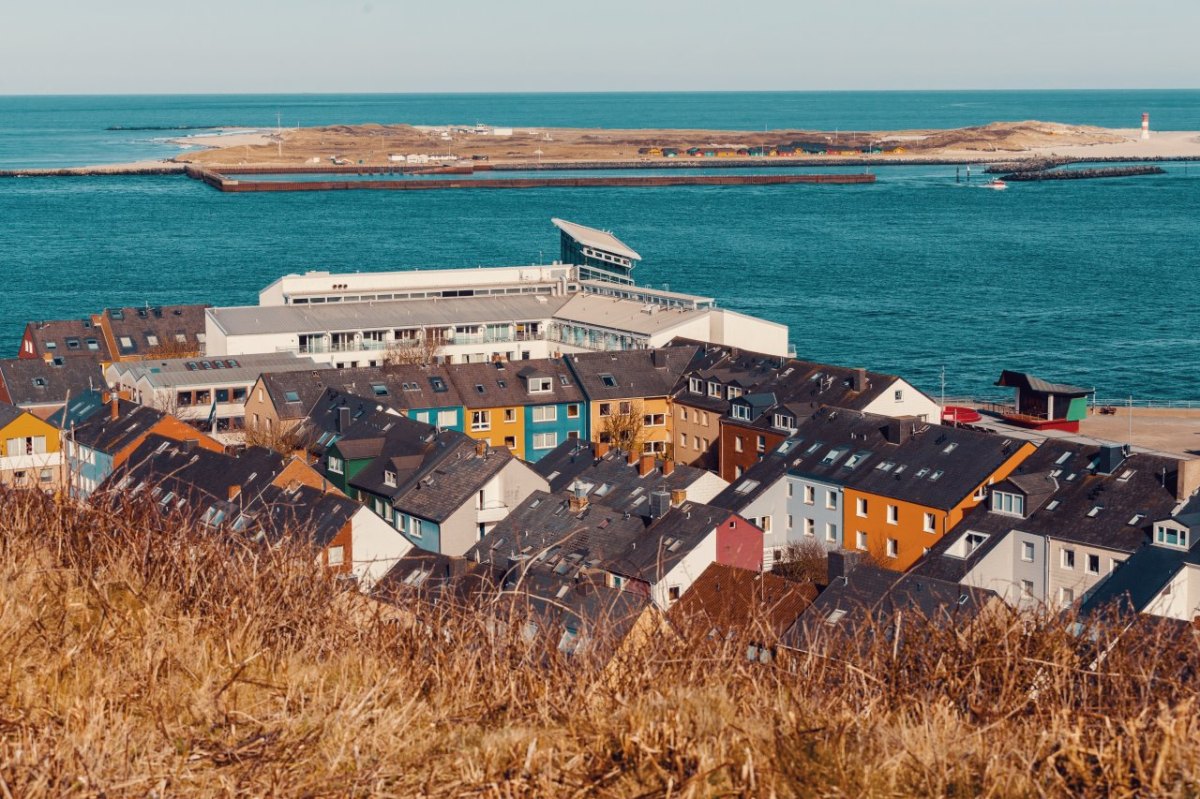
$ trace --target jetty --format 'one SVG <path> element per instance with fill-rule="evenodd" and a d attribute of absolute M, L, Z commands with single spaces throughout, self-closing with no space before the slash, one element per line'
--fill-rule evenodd
<path fill-rule="evenodd" d="M 1166 174 L 1165 170 L 1157 166 L 1129 166 L 1086 169 L 1064 170 L 1021 171 L 1007 173 L 1001 179 L 1007 182 L 1027 182 L 1125 177 L 1147 175 Z"/>
<path fill-rule="evenodd" d="M 189 166 L 186 171 L 187 176 L 223 192 L 258 192 L 364 190 L 412 191 L 417 190 L 571 188 L 592 187 L 635 188 L 679 186 L 776 185 L 801 184 L 847 185 L 875 183 L 876 177 L 873 173 L 835 174 L 670 175 L 505 178 L 487 179 L 460 179 L 456 177 L 412 179 L 312 180 L 238 180 L 237 175 L 254 173 L 230 170 L 220 172 Z M 384 170 L 359 170 L 366 175 L 380 174 Z M 296 174 L 315 174 L 311 171 Z"/>

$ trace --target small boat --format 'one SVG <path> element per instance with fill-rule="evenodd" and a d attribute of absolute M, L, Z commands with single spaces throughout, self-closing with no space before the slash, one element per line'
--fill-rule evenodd
<path fill-rule="evenodd" d="M 997 178 L 990 181 L 980 187 L 995 190 L 1003 190 L 1008 188 L 1007 183 L 1002 180 Z"/>

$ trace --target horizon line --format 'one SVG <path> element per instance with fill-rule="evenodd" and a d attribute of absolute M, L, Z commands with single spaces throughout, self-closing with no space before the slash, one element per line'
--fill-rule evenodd
<path fill-rule="evenodd" d="M 967 92 L 990 93 L 1043 92 L 1188 92 L 1200 90 L 1200 86 L 1190 87 L 1067 87 L 1032 88 L 882 88 L 828 89 L 672 89 L 634 90 L 612 89 L 590 90 L 457 90 L 435 91 L 363 91 L 345 90 L 323 91 L 198 91 L 30 92 L 0 93 L 0 98 L 32 97 L 133 97 L 218 96 L 240 97 L 263 96 L 291 96 L 308 97 L 331 96 L 441 96 L 506 95 L 627 95 L 696 94 L 850 94 L 873 93 L 963 93 Z"/>

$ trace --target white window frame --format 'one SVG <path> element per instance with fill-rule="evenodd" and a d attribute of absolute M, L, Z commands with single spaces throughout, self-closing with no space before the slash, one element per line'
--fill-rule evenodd
<path fill-rule="evenodd" d="M 472 411 L 471 430 L 476 432 L 481 431 L 486 431 L 491 429 L 490 416 L 490 410 L 479 410 Z"/>
<path fill-rule="evenodd" d="M 535 423 L 544 423 L 557 421 L 557 405 L 548 405 L 546 406 L 536 406 L 532 408 L 532 421 Z"/>
<path fill-rule="evenodd" d="M 534 450 L 548 450 L 553 449 L 558 446 L 558 432 L 550 431 L 552 432 L 535 433 L 532 438 Z"/>

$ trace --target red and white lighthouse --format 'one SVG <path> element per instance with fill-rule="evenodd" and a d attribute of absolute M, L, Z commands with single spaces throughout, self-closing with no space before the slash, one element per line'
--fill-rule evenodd
<path fill-rule="evenodd" d="M 1149 113 L 1142 113 L 1141 134 L 1141 140 L 1147 140 L 1150 138 L 1149 121 Z"/>

